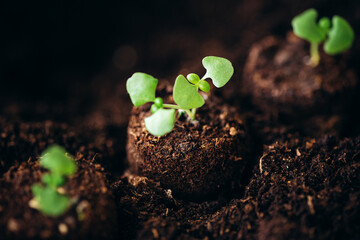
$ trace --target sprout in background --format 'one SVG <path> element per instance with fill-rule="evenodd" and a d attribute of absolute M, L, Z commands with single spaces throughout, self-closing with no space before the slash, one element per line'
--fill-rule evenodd
<path fill-rule="evenodd" d="M 73 158 L 67 153 L 65 149 L 57 145 L 53 145 L 46 149 L 42 155 L 40 159 L 40 166 L 44 168 L 49 170 L 50 172 L 43 175 L 42 180 L 42 184 L 34 184 L 32 187 L 32 191 L 36 202 L 35 206 L 45 215 L 55 217 L 62 215 L 68 208 L 71 204 L 70 198 L 67 196 L 58 192 L 58 187 L 62 186 L 65 182 L 67 177 L 73 175 L 76 171 L 76 164 Z"/>
<path fill-rule="evenodd" d="M 292 25 L 295 35 L 306 40 L 310 42 L 311 46 L 310 47 L 310 65 L 315 66 L 319 65 L 320 57 L 318 48 L 320 44 L 324 42 L 324 51 L 330 55 L 334 55 L 342 52 L 348 49 L 352 46 L 354 39 L 354 31 L 346 20 L 339 16 L 335 15 L 332 19 L 332 26 L 329 18 L 325 17 L 321 18 L 317 24 L 316 20 L 318 15 L 316 9 L 309 9 L 297 16 L 292 20 Z"/>

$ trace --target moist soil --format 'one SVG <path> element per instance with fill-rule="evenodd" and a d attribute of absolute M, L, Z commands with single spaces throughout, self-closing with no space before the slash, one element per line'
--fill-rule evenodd
<path fill-rule="evenodd" d="M 316 114 L 302 121 L 296 122 L 266 114 L 248 98 L 240 94 L 242 83 L 242 72 L 250 46 L 267 35 L 276 34 L 283 38 L 288 30 L 291 18 L 311 6 L 328 16 L 338 13 L 348 19 L 358 29 L 360 7 L 355 4 L 340 4 L 335 1 L 259 1 L 245 0 L 240 3 L 231 0 L 233 5 L 221 4 L 216 7 L 188 1 L 188 9 L 192 9 L 191 28 L 160 29 L 145 35 L 140 31 L 132 48 L 137 50 L 137 60 L 132 67 L 120 70 L 113 65 L 87 83 L 68 80 L 69 91 L 66 95 L 59 88 L 58 99 L 42 99 L 37 94 L 52 93 L 40 88 L 34 91 L 27 88 L 21 89 L 15 80 L 17 95 L 3 90 L 0 99 L 0 239 L 26 238 L 45 239 L 236 239 L 359 239 L 359 169 L 359 154 L 360 116 L 356 110 L 360 107 L 359 93 L 351 104 L 344 106 L 349 116 L 343 127 L 337 128 L 335 123 L 341 114 Z M 139 70 L 174 80 L 178 73 L 202 72 L 201 59 L 207 55 L 217 55 L 229 58 L 237 70 L 228 85 L 213 94 L 224 99 L 226 104 L 234 106 L 247 127 L 247 134 L 251 136 L 249 162 L 238 184 L 217 197 L 195 202 L 179 198 L 155 181 L 129 172 L 126 160 L 127 125 L 131 107 L 130 101 L 125 91 L 125 81 L 132 73 Z M 39 168 L 37 160 L 44 149 L 54 143 L 64 146 L 76 159 L 79 170 L 64 186 L 69 195 L 78 199 L 65 215 L 59 218 L 48 218 L 28 206 L 31 196 L 30 186 L 39 180 L 45 170 Z M 359 56 L 360 40 L 357 36 L 352 55 Z M 349 63 L 359 73 L 359 59 L 350 58 Z M 76 208 L 82 209 L 84 213 L 80 219 Z M 218 21 L 214 14 L 221 15 L 222 21 Z M 337 137 L 328 137 L 327 132 Z"/>
<path fill-rule="evenodd" d="M 119 206 L 128 209 L 123 214 L 124 220 L 135 215 L 137 220 L 127 224 L 130 229 L 136 221 L 138 231 L 137 239 L 251 239 L 358 239 L 360 231 L 359 223 L 360 173 L 360 138 L 339 140 L 335 137 L 327 136 L 319 139 L 307 138 L 299 138 L 292 135 L 291 139 L 279 141 L 273 144 L 265 146 L 263 155 L 253 170 L 253 174 L 246 188 L 242 198 L 237 198 L 226 201 L 208 201 L 201 203 L 186 202 L 175 198 L 150 179 L 133 175 L 129 175 L 114 183 L 112 187 L 119 198 Z"/>
<path fill-rule="evenodd" d="M 31 190 L 33 184 L 41 182 L 41 176 L 45 173 L 39 165 L 39 161 L 35 158 L 30 157 L 27 161 L 22 163 L 18 167 L 12 166 L 2 177 L 0 183 L 0 216 L 1 236 L 8 238 L 24 239 L 25 238 L 37 239 L 41 238 L 45 239 L 62 238 L 66 239 L 105 238 L 107 239 L 115 237 L 117 232 L 116 219 L 116 207 L 112 193 L 108 188 L 107 178 L 100 164 L 93 163 L 94 161 L 85 159 L 81 154 L 77 155 L 76 160 L 78 168 L 76 174 L 71 177 L 63 187 L 64 191 L 74 202 L 70 209 L 64 214 L 58 218 L 54 218 L 46 217 L 37 210 L 33 209 L 28 205 L 33 196 Z"/>
<path fill-rule="evenodd" d="M 68 239 L 99 238 L 112 239 L 118 233 L 116 222 L 116 207 L 112 192 L 109 189 L 109 178 L 108 171 L 104 171 L 104 166 L 120 172 L 123 165 L 115 161 L 125 154 L 121 151 L 113 149 L 111 143 L 116 140 L 108 135 L 104 130 L 98 131 L 91 131 L 74 128 L 65 123 L 58 123 L 49 120 L 45 122 L 20 122 L 1 119 L 1 136 L 0 161 L 2 165 L 0 183 L 0 235 L 6 239 L 22 239 L 26 238 L 37 239 Z M 70 149 L 70 153 L 75 155 L 78 169 L 75 175 L 71 177 L 63 187 L 65 192 L 75 201 L 72 207 L 62 216 L 58 218 L 45 217 L 37 210 L 30 208 L 29 202 L 32 198 L 31 188 L 32 184 L 41 182 L 41 176 L 46 172 L 40 168 L 38 159 L 42 151 L 48 146 L 57 143 Z M 84 143 L 83 139 L 93 139 L 96 141 Z M 115 163 L 107 165 L 107 161 Z M 108 141 L 103 142 L 105 137 Z"/>
<path fill-rule="evenodd" d="M 289 32 L 285 41 L 282 39 L 271 36 L 265 38 L 251 47 L 245 68 L 243 78 L 243 92 L 251 97 L 253 104 L 266 111 L 275 114 L 285 115 L 292 119 L 308 117 L 318 113 L 328 113 L 333 114 L 342 112 L 341 107 L 351 103 L 353 91 L 356 85 L 356 79 L 354 71 L 348 67 L 348 59 L 345 54 L 337 56 L 329 56 L 322 51 L 322 46 L 319 47 L 321 58 L 319 65 L 314 67 L 307 64 L 310 47 L 308 43 Z"/>
<path fill-rule="evenodd" d="M 164 189 L 171 189 L 174 196 L 194 200 L 203 200 L 218 195 L 220 191 L 229 190 L 241 177 L 244 169 L 249 161 L 248 152 L 248 135 L 243 121 L 234 109 L 230 107 L 219 99 L 210 94 L 204 106 L 197 111 L 195 121 L 191 121 L 185 115 L 176 120 L 173 131 L 162 137 L 153 137 L 145 128 L 144 119 L 150 115 L 150 105 L 133 109 L 129 122 L 128 132 L 127 157 L 130 172 L 140 176 L 144 176 L 159 182 Z"/>

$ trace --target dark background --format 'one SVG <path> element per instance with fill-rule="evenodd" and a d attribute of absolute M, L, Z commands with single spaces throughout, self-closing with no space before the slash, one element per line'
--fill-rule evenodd
<path fill-rule="evenodd" d="M 0 88 L 2 111 L 11 104 L 39 102 L 50 103 L 54 102 L 83 101 L 90 103 L 93 95 L 103 86 L 113 88 L 130 76 L 135 71 L 145 71 L 158 77 L 168 77 L 176 74 L 186 66 L 190 66 L 193 59 L 197 61 L 206 55 L 220 51 L 224 55 L 235 51 L 237 55 L 226 56 L 238 64 L 235 68 L 241 70 L 249 47 L 253 42 L 270 33 L 285 36 L 286 32 L 291 29 L 290 22 L 293 16 L 310 7 L 317 7 L 321 16 L 343 15 L 354 27 L 355 31 L 359 32 L 360 12 L 360 5 L 358 0 L 329 1 L 323 0 L 310 1 L 306 0 L 295 0 L 291 1 L 277 0 L 207 1 L 203 0 L 197 1 L 188 0 L 182 1 L 147 1 L 124 0 L 120 1 L 48 1 L 44 2 L 28 1 L 3 1 L 0 5 L 1 26 L 0 73 L 1 84 Z M 353 52 L 359 52 L 359 38 Z M 76 106 L 82 108 L 81 104 Z"/>

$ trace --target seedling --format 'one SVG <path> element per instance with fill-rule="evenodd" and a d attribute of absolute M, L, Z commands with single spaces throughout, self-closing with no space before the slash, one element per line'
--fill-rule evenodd
<path fill-rule="evenodd" d="M 176 113 L 176 109 L 187 114 L 191 120 L 195 120 L 196 114 L 196 109 L 204 105 L 205 101 L 201 94 L 199 93 L 199 89 L 204 92 L 210 92 L 210 86 L 206 79 L 210 78 L 215 86 L 219 88 L 223 87 L 232 77 L 234 70 L 230 61 L 224 58 L 212 56 L 207 56 L 202 61 L 203 66 L 207 70 L 205 75 L 201 79 L 197 74 L 193 73 L 188 74 L 186 79 L 183 75 L 179 75 L 176 79 L 173 89 L 173 97 L 175 104 L 167 104 L 163 103 L 163 99 L 155 96 L 156 87 L 158 83 L 157 79 L 145 73 L 135 73 L 127 80 L 126 87 L 134 106 L 140 106 L 148 102 L 152 102 L 151 111 L 153 114 L 145 119 L 145 127 L 150 133 L 156 136 L 162 136 L 172 131 L 175 123 Z"/>
<path fill-rule="evenodd" d="M 54 145 L 45 150 L 40 159 L 40 165 L 44 168 L 49 170 L 50 172 L 43 175 L 42 180 L 42 184 L 33 184 L 32 189 L 37 208 L 45 215 L 56 217 L 62 214 L 67 210 L 71 203 L 71 201 L 69 197 L 63 194 L 59 193 L 57 189 L 65 183 L 67 177 L 74 174 L 76 171 L 76 164 L 73 158 L 67 153 L 65 149 L 56 145 Z"/>
<path fill-rule="evenodd" d="M 309 64 L 313 66 L 317 66 L 320 60 L 319 49 L 319 44 L 324 43 L 324 50 L 327 54 L 332 55 L 338 54 L 346 50 L 352 46 L 354 39 L 354 31 L 346 20 L 339 16 L 335 15 L 332 19 L 332 26 L 329 18 L 325 17 L 321 18 L 318 23 L 316 22 L 318 14 L 315 9 L 309 9 L 297 16 L 292 20 L 292 25 L 295 35 L 306 40 L 310 42 L 310 60 Z"/>

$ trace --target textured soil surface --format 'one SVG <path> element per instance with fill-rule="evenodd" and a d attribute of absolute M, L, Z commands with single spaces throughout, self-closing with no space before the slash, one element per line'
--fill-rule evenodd
<path fill-rule="evenodd" d="M 231 0 L 211 4 L 207 1 L 184 1 L 176 2 L 162 1 L 166 12 L 152 2 L 143 1 L 143 8 L 132 3 L 130 11 L 119 2 L 116 6 L 84 4 L 72 6 L 75 14 L 57 5 L 50 11 L 40 10 L 48 15 L 43 16 L 34 7 L 18 4 L 27 19 L 24 9 L 33 9 L 38 21 L 23 21 L 7 36 L 14 36 L 10 44 L 3 45 L 4 54 L 0 56 L 0 78 L 5 81 L 0 93 L 0 239 L 255 239 L 359 239 L 360 156 L 360 94 L 355 94 L 352 102 L 337 109 L 324 114 L 320 111 L 305 118 L 298 118 L 293 121 L 274 113 L 270 114 L 241 93 L 243 71 L 250 47 L 270 34 L 285 40 L 292 17 L 310 7 L 318 8 L 320 16 L 340 15 L 348 19 L 356 31 L 360 26 L 360 5 L 356 1 L 318 0 L 275 1 Z M 200 60 L 207 55 L 223 56 L 231 60 L 235 69 L 234 77 L 225 87 L 212 93 L 212 97 L 221 99 L 243 122 L 250 140 L 248 145 L 249 163 L 237 182 L 219 195 L 196 202 L 180 198 L 153 180 L 130 172 L 126 159 L 127 126 L 132 107 L 125 89 L 125 80 L 138 70 L 159 77 L 159 82 L 168 81 L 173 83 L 178 74 L 205 73 Z M 46 217 L 28 205 L 32 197 L 30 186 L 39 180 L 44 171 L 38 166 L 38 159 L 42 151 L 53 142 L 63 146 L 75 157 L 79 170 L 62 189 L 74 198 L 74 205 L 60 218 Z M 345 58 L 350 69 L 354 69 L 359 77 L 360 36 L 356 36 L 353 48 Z M 5 13 L 18 17 L 20 11 L 7 11 L 5 7 Z M 126 28 L 118 29 L 116 23 L 126 23 Z M 200 135 L 203 130 L 202 123 L 198 130 Z M 62 32 L 70 26 L 74 30 Z M 32 25 L 45 28 L 33 29 Z M 353 91 L 360 92 L 359 85 Z"/>
<path fill-rule="evenodd" d="M 120 197 L 119 206 L 130 209 L 129 216 L 137 215 L 138 239 L 151 239 L 155 238 L 176 239 L 302 239 L 359 239 L 359 224 L 360 176 L 360 138 L 339 140 L 334 137 L 327 136 L 317 140 L 311 138 L 303 139 L 293 137 L 289 140 L 281 141 L 265 146 L 264 153 L 260 160 L 258 165 L 254 166 L 253 174 L 242 198 L 237 198 L 226 201 L 210 201 L 202 203 L 191 203 L 175 199 L 152 181 L 146 178 L 131 175 L 114 183 L 113 188 L 118 189 Z M 119 191 L 127 188 L 126 193 Z M 134 226 L 131 222 L 128 227 Z"/>
<path fill-rule="evenodd" d="M 30 157 L 28 161 L 22 163 L 17 167 L 11 167 L 3 176 L 0 181 L 0 222 L 1 230 L 0 234 L 4 237 L 21 239 L 28 238 L 61 238 L 69 235 L 71 239 L 76 239 L 89 237 L 96 238 L 109 238 L 115 236 L 117 231 L 115 204 L 111 190 L 109 192 L 107 179 L 102 167 L 90 160 L 87 160 L 80 154 L 76 157 L 78 169 L 75 175 L 71 177 L 63 187 L 66 194 L 72 198 L 75 203 L 72 206 L 65 214 L 56 219 L 52 219 L 45 216 L 37 210 L 30 208 L 29 203 L 32 198 L 31 188 L 32 184 L 41 182 L 42 172 L 37 159 Z"/>
<path fill-rule="evenodd" d="M 350 104 L 349 100 L 356 84 L 356 79 L 354 71 L 347 64 L 348 60 L 345 55 L 337 56 L 333 57 L 325 54 L 320 45 L 321 60 L 318 66 L 314 67 L 307 64 L 310 46 L 307 42 L 297 37 L 292 32 L 288 32 L 286 41 L 272 36 L 267 37 L 252 46 L 245 66 L 243 80 L 243 92 L 249 95 L 255 105 L 267 111 L 284 113 L 291 116 L 293 119 L 310 115 L 321 112 L 325 113 L 329 112 L 334 113 L 337 106 Z"/>
<path fill-rule="evenodd" d="M 164 189 L 171 189 L 174 195 L 193 200 L 200 199 L 207 199 L 212 195 L 217 195 L 220 191 L 229 190 L 241 177 L 244 169 L 249 161 L 248 134 L 243 120 L 236 113 L 235 109 L 231 108 L 219 99 L 210 95 L 205 106 L 199 109 L 196 114 L 196 122 L 189 121 L 186 116 L 178 117 L 173 131 L 162 137 L 153 137 L 145 128 L 144 118 L 150 116 L 149 105 L 133 109 L 129 122 L 128 133 L 127 154 L 130 171 L 141 176 L 145 176 L 159 182 Z"/>
<path fill-rule="evenodd" d="M 109 108 L 95 106 L 92 113 L 83 117 L 81 122 L 75 119 L 70 123 L 52 120 L 40 121 L 20 121 L 16 118 L 29 118 L 21 115 L 27 112 L 21 111 L 8 118 L 0 118 L 0 141 L 1 145 L 0 152 L 1 175 L 0 180 L 0 234 L 2 239 L 83 239 L 87 238 L 98 239 L 112 239 L 117 237 L 118 230 L 115 200 L 110 189 L 111 176 L 109 174 L 109 168 L 113 174 L 121 174 L 124 169 L 126 126 L 126 115 L 116 115 L 116 117 L 107 117 L 106 112 Z M 33 197 L 31 191 L 32 184 L 40 182 L 44 170 L 40 168 L 38 159 L 41 153 L 48 146 L 55 143 L 63 146 L 75 157 L 79 171 L 63 186 L 64 191 L 73 198 L 74 204 L 64 215 L 58 218 L 45 217 L 37 210 L 30 208 L 29 202 Z M 44 114 L 35 108 L 29 108 L 33 110 L 33 115 L 35 119 Z M 118 105 L 114 105 L 112 111 L 116 111 Z M 126 104 L 121 104 L 123 109 L 126 109 Z M 97 124 L 92 123 L 97 118 Z M 100 102 L 100 106 L 107 105 Z M 115 102 L 119 102 L 119 98 Z"/>
<path fill-rule="evenodd" d="M 262 239 L 336 239 L 342 238 L 349 239 L 359 239 L 359 225 L 355 223 L 359 221 L 360 147 L 360 138 L 339 140 L 334 137 L 327 136 L 319 139 L 303 139 L 293 138 L 286 141 L 280 141 L 265 147 L 263 155 L 260 159 L 259 165 L 255 167 L 254 174 L 247 188 L 245 195 L 254 209 L 250 215 L 259 219 L 255 225 L 257 238 Z"/>

